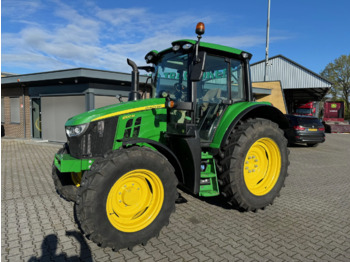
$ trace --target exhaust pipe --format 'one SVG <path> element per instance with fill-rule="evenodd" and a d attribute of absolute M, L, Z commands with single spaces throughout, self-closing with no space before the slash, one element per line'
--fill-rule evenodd
<path fill-rule="evenodd" d="M 128 65 L 132 67 L 133 71 L 132 69 L 131 76 L 132 76 L 131 83 L 131 90 L 129 94 L 129 98 L 128 101 L 133 101 L 141 99 L 141 96 L 138 91 L 139 77 L 139 72 L 136 64 L 132 60 L 128 59 L 127 60 Z"/>

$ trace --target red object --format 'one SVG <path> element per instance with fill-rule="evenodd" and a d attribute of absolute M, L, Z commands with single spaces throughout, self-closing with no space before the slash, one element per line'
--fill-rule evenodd
<path fill-rule="evenodd" d="M 300 126 L 294 126 L 293 128 L 298 131 L 303 131 L 307 128 Z"/>
<path fill-rule="evenodd" d="M 323 121 L 334 121 L 343 122 L 344 120 L 344 102 L 342 101 L 326 101 L 324 104 L 324 112 Z"/>
<path fill-rule="evenodd" d="M 303 104 L 298 107 L 300 108 L 312 108 L 313 106 L 313 102 L 309 102 L 304 104 Z"/>
<path fill-rule="evenodd" d="M 297 113 L 295 114 L 302 115 L 311 116 L 315 116 L 316 112 L 316 106 L 315 102 L 312 101 L 307 103 L 298 105 L 295 111 Z"/>
<path fill-rule="evenodd" d="M 328 125 L 329 129 L 329 132 L 332 133 L 350 133 L 350 125 L 344 124 L 330 124 Z"/>

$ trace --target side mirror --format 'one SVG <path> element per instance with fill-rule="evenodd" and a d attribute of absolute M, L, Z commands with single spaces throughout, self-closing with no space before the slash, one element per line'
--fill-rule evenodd
<path fill-rule="evenodd" d="M 200 81 L 202 77 L 204 70 L 205 63 L 206 57 L 206 52 L 202 51 L 200 51 L 199 53 L 198 51 L 197 62 L 195 58 L 194 57 L 193 62 L 190 67 L 191 77 L 190 75 L 190 80 L 196 82 Z"/>
<path fill-rule="evenodd" d="M 117 96 L 116 94 L 116 98 L 120 101 L 118 102 L 124 102 L 122 101 L 122 97 L 119 93 Z"/>
<path fill-rule="evenodd" d="M 144 70 L 149 73 L 150 72 L 154 73 L 155 72 L 155 68 L 152 66 L 139 66 L 138 69 Z"/>

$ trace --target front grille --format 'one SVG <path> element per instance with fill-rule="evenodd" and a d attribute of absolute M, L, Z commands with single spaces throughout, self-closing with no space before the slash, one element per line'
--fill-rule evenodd
<path fill-rule="evenodd" d="M 112 149 L 117 125 L 118 117 L 114 117 L 90 123 L 88 128 L 83 135 L 75 137 L 68 137 L 68 141 L 69 151 L 72 156 L 79 159 L 86 158 L 94 158 L 103 156 L 103 154 Z"/>

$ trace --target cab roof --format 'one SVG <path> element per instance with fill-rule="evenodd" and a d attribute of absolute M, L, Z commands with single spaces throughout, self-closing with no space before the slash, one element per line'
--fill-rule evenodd
<path fill-rule="evenodd" d="M 204 42 L 200 42 L 200 47 L 204 48 L 205 49 L 210 49 L 215 52 L 216 51 L 228 53 L 236 55 L 241 55 L 243 52 L 248 54 L 250 58 L 252 56 L 251 54 L 242 50 L 231 47 L 221 45 L 217 44 L 210 43 Z M 180 40 L 177 40 L 173 42 L 172 41 L 172 46 L 176 45 L 177 44 L 182 44 L 189 43 L 195 45 L 197 41 L 188 39 L 184 39 Z M 158 53 L 164 53 L 168 52 L 170 48 L 163 50 L 160 52 Z"/>

